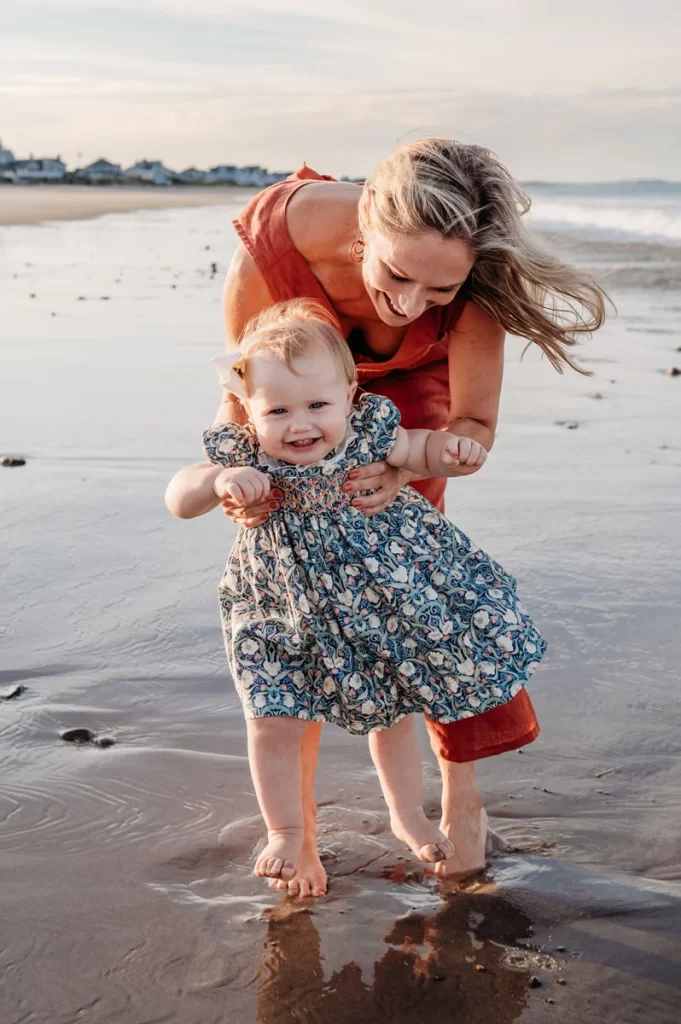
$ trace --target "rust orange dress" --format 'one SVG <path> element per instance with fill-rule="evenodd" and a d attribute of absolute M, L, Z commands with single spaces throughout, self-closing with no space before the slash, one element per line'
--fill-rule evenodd
<path fill-rule="evenodd" d="M 399 349 L 389 360 L 373 361 L 364 353 L 355 353 L 359 381 L 364 389 L 389 398 L 400 410 L 402 425 L 407 429 L 422 428 L 441 429 L 448 423 L 450 404 L 448 358 L 448 333 L 455 325 L 467 300 L 460 293 L 448 306 L 430 308 L 411 324 Z M 286 221 L 286 210 L 289 198 L 309 181 L 335 180 L 304 167 L 286 180 L 268 188 L 252 199 L 234 222 L 239 237 L 258 268 L 275 302 L 303 297 L 318 300 L 337 318 L 329 299 L 305 260 L 293 244 Z M 508 703 L 481 714 L 447 724 L 426 721 L 439 756 L 448 761 L 468 762 L 518 748 L 533 741 L 539 733 L 538 722 L 529 694 L 523 689 Z M 445 479 L 433 478 L 411 484 L 440 510 L 444 512 Z"/>

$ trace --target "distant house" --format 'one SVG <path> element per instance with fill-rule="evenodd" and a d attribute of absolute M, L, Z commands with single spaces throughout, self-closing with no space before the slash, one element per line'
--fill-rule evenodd
<path fill-rule="evenodd" d="M 9 150 L 4 148 L 0 140 L 0 168 L 5 167 L 15 162 L 14 154 Z"/>
<path fill-rule="evenodd" d="M 274 184 L 285 180 L 294 173 L 291 171 L 276 171 L 272 172 L 269 172 L 268 176 L 270 180 L 269 179 L 269 184 Z"/>
<path fill-rule="evenodd" d="M 268 172 L 263 168 L 258 165 L 248 165 L 243 167 L 239 167 L 235 169 L 235 173 L 234 184 L 241 186 L 264 187 L 270 183 Z"/>
<path fill-rule="evenodd" d="M 200 170 L 194 167 L 191 167 L 182 172 L 173 175 L 174 180 L 188 184 L 202 184 L 207 183 L 213 180 L 212 175 L 210 172 Z"/>
<path fill-rule="evenodd" d="M 156 185 L 171 185 L 173 181 L 174 176 L 173 172 L 166 168 L 161 161 L 153 161 L 141 160 L 123 172 L 124 177 Z"/>
<path fill-rule="evenodd" d="M 218 165 L 210 169 L 210 178 L 212 182 L 228 184 L 235 184 L 236 180 L 237 168 L 235 165 Z"/>
<path fill-rule="evenodd" d="M 25 160 L 15 160 L 11 167 L 18 181 L 57 181 L 64 178 L 66 171 L 66 166 L 59 157 L 36 159 L 32 158 Z"/>
<path fill-rule="evenodd" d="M 122 175 L 121 165 L 113 163 L 103 158 L 101 158 L 84 168 L 80 169 L 76 172 L 78 178 L 87 180 L 93 183 L 100 183 L 104 181 L 109 181 L 113 179 L 120 179 Z"/>

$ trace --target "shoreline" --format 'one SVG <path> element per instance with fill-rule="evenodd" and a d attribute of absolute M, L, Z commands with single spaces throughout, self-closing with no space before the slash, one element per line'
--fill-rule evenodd
<path fill-rule="evenodd" d="M 127 213 L 139 210 L 201 207 L 245 203 L 255 190 L 233 186 L 204 188 L 190 187 L 100 186 L 47 184 L 26 186 L 8 185 L 0 188 L 0 226 L 34 225 L 47 222 L 91 219 L 111 213 Z"/>

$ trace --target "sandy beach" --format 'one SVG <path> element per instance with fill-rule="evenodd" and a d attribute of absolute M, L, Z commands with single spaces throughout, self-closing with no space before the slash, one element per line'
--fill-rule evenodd
<path fill-rule="evenodd" d="M 147 209 L 191 208 L 230 204 L 243 205 L 250 190 L 225 187 L 198 188 L 184 187 L 121 186 L 93 187 L 74 185 L 59 185 L 40 184 L 27 186 L 0 185 L 0 225 L 34 224 L 47 221 L 83 220 L 111 213 L 122 213 Z"/>
<path fill-rule="evenodd" d="M 69 205 L 76 189 L 0 189 L 3 322 L 0 385 L 0 454 L 25 457 L 25 466 L 0 469 L 2 668 L 0 698 L 0 1014 L 1 1024 L 152 1024 L 284 1024 L 289 1021 L 388 1024 L 671 1024 L 681 1016 L 681 743 L 678 538 L 681 380 L 664 372 L 681 361 L 681 246 L 553 237 L 606 281 L 619 313 L 581 352 L 592 377 L 558 375 L 517 339 L 509 339 L 498 442 L 483 472 L 448 487 L 448 515 L 518 577 L 526 603 L 549 641 L 549 655 L 531 684 L 543 731 L 533 745 L 479 765 L 491 821 L 512 850 L 464 888 L 436 882 L 392 836 L 366 743 L 330 726 L 324 730 L 317 787 L 322 848 L 331 883 L 327 898 L 300 906 L 274 894 L 249 872 L 263 830 L 248 770 L 243 717 L 226 667 L 219 628 L 216 587 L 235 531 L 219 512 L 188 523 L 172 519 L 162 503 L 165 484 L 177 467 L 201 457 L 200 438 L 220 399 L 209 359 L 221 350 L 221 281 L 237 242 L 230 220 L 246 197 L 209 192 L 127 193 L 82 189 L 93 205 Z M 437 816 L 438 776 L 421 727 L 429 815 Z M 59 736 L 74 726 L 114 740 L 113 746 L 75 746 Z M 119 197 L 129 212 L 95 208 Z M 24 213 L 6 213 L 15 198 Z"/>

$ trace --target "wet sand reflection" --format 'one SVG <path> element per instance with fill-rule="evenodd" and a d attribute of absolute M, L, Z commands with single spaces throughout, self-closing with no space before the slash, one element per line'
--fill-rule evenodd
<path fill-rule="evenodd" d="M 325 980 L 320 936 L 310 912 L 290 912 L 284 907 L 269 912 L 262 965 L 258 979 L 257 1024 L 283 1024 L 294 1019 L 309 1022 L 368 1022 L 386 1024 L 438 1021 L 464 1021 L 468 1024 L 510 1024 L 518 1020 L 527 1003 L 530 969 L 510 969 L 508 953 L 533 934 L 530 919 L 510 901 L 495 894 L 459 892 L 448 896 L 441 910 L 430 917 L 418 912 L 397 920 L 384 939 L 387 948 L 374 964 L 373 979 L 367 980 L 353 959 Z"/>

